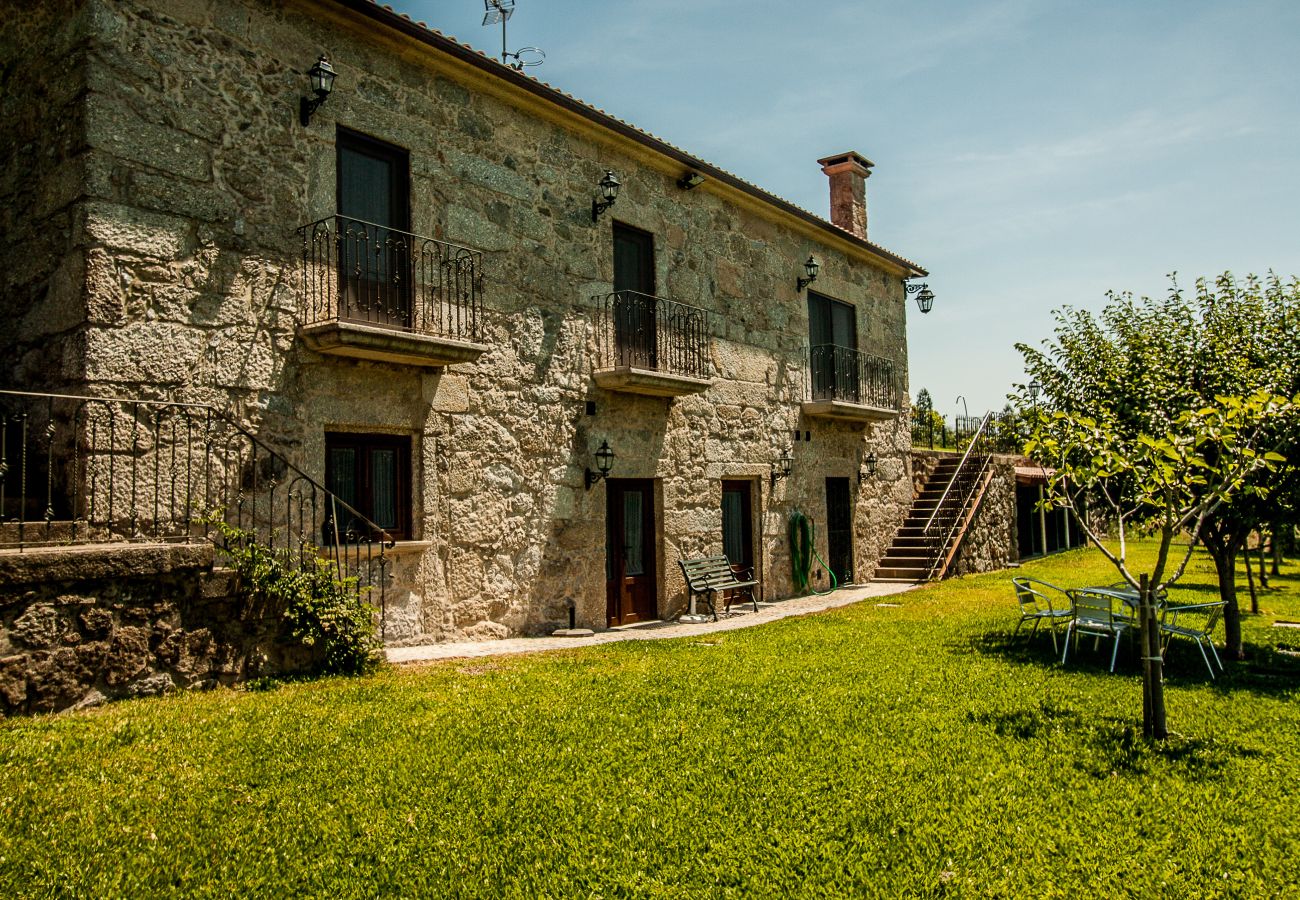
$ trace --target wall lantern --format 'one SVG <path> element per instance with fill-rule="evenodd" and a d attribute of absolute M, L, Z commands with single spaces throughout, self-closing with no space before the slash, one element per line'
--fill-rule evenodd
<path fill-rule="evenodd" d="M 877 466 L 878 460 L 875 452 L 869 452 L 863 460 L 865 471 L 865 475 L 869 477 L 874 477 L 877 472 Z M 858 482 L 861 484 L 864 474 L 863 470 L 859 470 Z"/>
<path fill-rule="evenodd" d="M 599 217 L 609 208 L 613 206 L 617 198 L 621 185 L 612 170 L 607 170 L 604 176 L 598 184 L 603 199 L 593 199 L 592 206 L 592 216 L 593 222 L 598 221 Z"/>
<path fill-rule="evenodd" d="M 787 448 L 782 453 L 777 462 L 771 465 L 771 486 L 775 487 L 776 482 L 780 479 L 788 478 L 790 474 L 793 460 L 789 449 Z"/>
<path fill-rule="evenodd" d="M 601 444 L 595 453 L 597 471 L 595 472 L 588 468 L 585 473 L 585 485 L 588 490 L 596 483 L 607 478 L 612 468 L 615 457 L 615 453 L 609 446 L 606 440 L 602 440 Z"/>
<path fill-rule="evenodd" d="M 806 277 L 800 277 L 797 282 L 797 292 L 802 292 L 805 288 L 816 280 L 818 276 L 820 265 L 814 256 L 810 255 L 804 266 Z"/>
<path fill-rule="evenodd" d="M 932 310 L 935 298 L 935 296 L 925 283 L 918 285 L 906 285 L 906 294 L 911 294 L 919 292 L 917 299 L 918 307 L 923 314 L 927 314 Z"/>
<path fill-rule="evenodd" d="M 313 114 L 325 101 L 332 91 L 336 73 L 325 55 L 321 55 L 317 61 L 307 73 L 313 97 L 301 97 L 300 108 L 300 122 L 304 127 L 308 125 Z"/>
<path fill-rule="evenodd" d="M 701 185 L 706 180 L 704 176 L 694 171 L 689 171 L 677 180 L 677 186 L 684 190 L 691 190 Z"/>

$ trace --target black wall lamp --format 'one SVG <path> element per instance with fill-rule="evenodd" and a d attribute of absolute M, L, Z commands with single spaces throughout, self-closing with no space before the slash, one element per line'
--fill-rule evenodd
<path fill-rule="evenodd" d="M 336 73 L 325 55 L 321 55 L 317 61 L 307 73 L 309 78 L 312 96 L 300 98 L 300 122 L 305 127 L 309 125 L 311 117 L 314 113 L 325 101 L 332 91 Z"/>
<path fill-rule="evenodd" d="M 771 485 L 774 488 L 777 481 L 781 479 L 788 478 L 790 474 L 793 460 L 789 449 L 787 448 L 782 453 L 777 462 L 771 465 L 771 471 L 770 475 Z"/>
<path fill-rule="evenodd" d="M 585 471 L 585 485 L 588 490 L 596 483 L 607 478 L 612 468 L 615 457 L 615 453 L 609 446 L 606 440 L 602 440 L 601 445 L 594 454 L 598 471 L 594 472 L 589 468 Z"/>
<path fill-rule="evenodd" d="M 935 296 L 925 283 L 917 285 L 906 285 L 906 293 L 909 295 L 919 292 L 917 299 L 918 306 L 922 314 L 927 314 L 932 310 L 935 298 Z"/>
<path fill-rule="evenodd" d="M 876 476 L 878 459 L 874 452 L 870 452 L 864 457 L 863 461 L 866 476 L 872 477 Z M 862 483 L 864 471 L 860 469 L 858 475 L 858 483 Z"/>
<path fill-rule="evenodd" d="M 701 185 L 706 180 L 704 176 L 694 171 L 689 171 L 677 180 L 677 186 L 684 190 L 691 190 Z"/>
<path fill-rule="evenodd" d="M 604 176 L 598 184 L 602 195 L 602 199 L 593 199 L 592 206 L 592 218 L 594 224 L 604 212 L 614 205 L 621 187 L 621 183 L 615 176 L 613 170 L 607 170 Z"/>
<path fill-rule="evenodd" d="M 810 255 L 804 265 L 806 277 L 800 277 L 797 282 L 797 292 L 802 292 L 805 288 L 816 280 L 818 276 L 820 266 L 814 255 Z"/>

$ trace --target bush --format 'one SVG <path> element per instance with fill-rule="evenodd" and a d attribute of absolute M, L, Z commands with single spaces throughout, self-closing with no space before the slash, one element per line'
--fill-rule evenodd
<path fill-rule="evenodd" d="M 299 559 L 287 551 L 278 551 L 258 541 L 252 533 L 221 522 L 215 522 L 223 538 L 219 546 L 238 575 L 240 589 L 252 599 L 267 603 L 288 622 L 290 636 L 302 645 L 315 651 L 311 675 L 358 675 L 375 671 L 380 659 L 379 643 L 376 636 L 373 607 L 360 598 L 354 578 L 339 578 L 332 563 L 316 554 L 314 547 L 307 547 Z"/>

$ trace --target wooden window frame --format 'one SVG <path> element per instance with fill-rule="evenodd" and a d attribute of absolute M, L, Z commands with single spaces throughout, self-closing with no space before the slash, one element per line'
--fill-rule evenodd
<path fill-rule="evenodd" d="M 397 525 L 386 532 L 395 540 L 411 539 L 412 503 L 411 481 L 412 440 L 411 436 L 382 433 L 325 432 L 325 483 L 328 488 L 333 483 L 332 451 L 338 449 L 352 449 L 356 451 L 356 469 L 354 473 L 356 496 L 352 505 L 361 514 L 374 522 L 374 486 L 369 451 L 377 449 L 393 449 L 397 450 L 395 497 Z M 332 534 L 326 534 L 327 542 L 332 541 Z"/>

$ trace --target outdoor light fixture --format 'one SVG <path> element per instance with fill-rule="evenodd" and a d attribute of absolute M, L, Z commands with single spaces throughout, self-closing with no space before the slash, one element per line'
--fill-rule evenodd
<path fill-rule="evenodd" d="M 863 460 L 866 475 L 873 478 L 877 472 L 877 457 L 873 452 L 869 452 Z M 859 483 L 861 483 L 862 477 L 862 472 L 860 469 L 859 474 Z"/>
<path fill-rule="evenodd" d="M 612 170 L 607 170 L 604 176 L 598 184 L 602 195 L 603 199 L 593 199 L 592 206 L 592 214 L 593 224 L 609 208 L 613 206 L 617 198 L 621 185 Z"/>
<path fill-rule="evenodd" d="M 793 460 L 789 449 L 787 448 L 782 453 L 777 462 L 771 465 L 771 486 L 775 487 L 776 482 L 780 479 L 789 477 Z"/>
<path fill-rule="evenodd" d="M 595 472 L 588 468 L 585 473 L 585 485 L 588 490 L 596 483 L 607 478 L 612 468 L 615 457 L 615 453 L 609 446 L 606 440 L 602 440 L 601 444 L 595 453 L 597 471 Z"/>
<path fill-rule="evenodd" d="M 817 279 L 820 267 L 818 262 L 814 256 L 810 255 L 808 259 L 804 264 L 804 268 L 807 274 L 806 277 L 800 277 L 797 282 L 797 292 L 801 292 L 809 285 Z"/>
<path fill-rule="evenodd" d="M 677 180 L 677 186 L 684 190 L 691 190 L 704 183 L 706 179 L 700 173 L 693 171 L 689 171 Z"/>
<path fill-rule="evenodd" d="M 921 313 L 926 314 L 932 310 L 935 298 L 933 292 L 929 289 L 927 284 L 923 283 L 918 285 L 906 285 L 906 293 L 910 295 L 914 293 L 920 292 L 917 298 L 917 302 Z"/>
<path fill-rule="evenodd" d="M 303 97 L 300 101 L 300 122 L 304 127 L 308 126 L 312 115 L 325 101 L 332 91 L 336 73 L 325 55 L 321 55 L 317 61 L 307 73 L 313 97 Z"/>
<path fill-rule="evenodd" d="M 1041 384 L 1034 378 L 1027 386 L 1028 393 L 1031 400 L 1036 406 L 1038 398 L 1041 392 Z"/>

